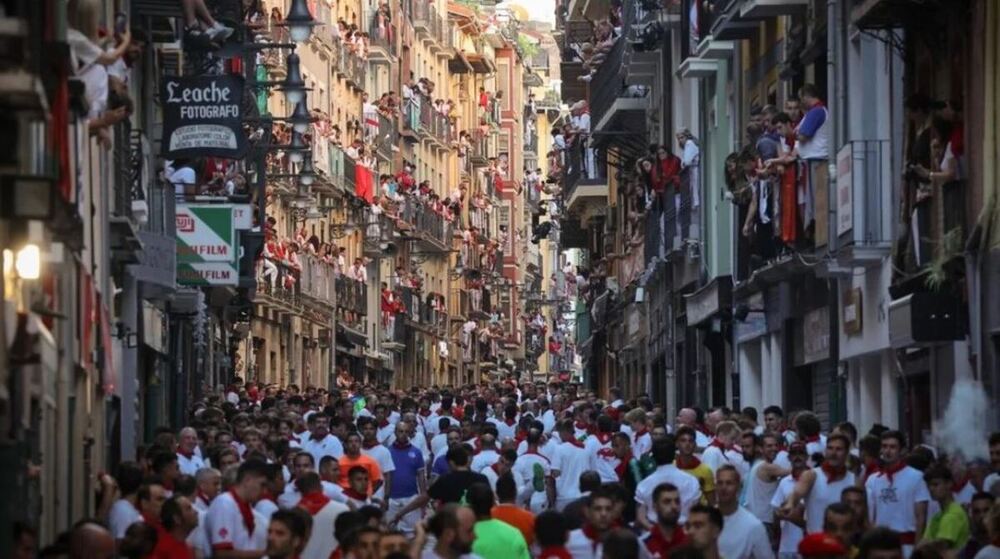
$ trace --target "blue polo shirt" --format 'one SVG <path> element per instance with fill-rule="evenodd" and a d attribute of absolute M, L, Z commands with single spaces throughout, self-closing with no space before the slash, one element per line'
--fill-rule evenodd
<path fill-rule="evenodd" d="M 392 474 L 392 484 L 389 499 L 403 499 L 412 497 L 420 491 L 417 481 L 418 472 L 425 467 L 422 453 L 411 444 L 401 447 L 397 444 L 389 445 L 389 450 L 395 469 Z"/>

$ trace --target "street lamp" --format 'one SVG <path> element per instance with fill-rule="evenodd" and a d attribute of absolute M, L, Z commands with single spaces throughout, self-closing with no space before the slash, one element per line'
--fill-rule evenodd
<path fill-rule="evenodd" d="M 290 105 L 295 107 L 304 101 L 306 88 L 301 74 L 300 63 L 300 58 L 295 52 L 291 52 L 286 58 L 287 75 L 285 81 L 280 85 L 278 89 L 284 92 L 286 101 Z"/>
<path fill-rule="evenodd" d="M 290 38 L 295 42 L 304 42 L 308 40 L 312 32 L 312 28 L 318 24 L 314 19 L 309 11 L 306 0 L 292 0 L 290 9 L 285 19 L 286 25 L 288 26 Z"/>
<path fill-rule="evenodd" d="M 292 114 L 286 120 L 292 127 L 293 131 L 303 134 L 307 132 L 311 123 L 315 120 L 311 117 L 304 100 L 296 104 Z"/>
<path fill-rule="evenodd" d="M 311 154 L 304 157 L 298 176 L 299 183 L 306 186 L 309 186 L 313 184 L 317 176 L 313 167 Z"/>
<path fill-rule="evenodd" d="M 293 131 L 291 141 L 286 150 L 288 153 L 290 162 L 297 164 L 302 162 L 304 158 L 304 151 L 309 148 L 307 147 L 304 141 L 301 133 Z"/>

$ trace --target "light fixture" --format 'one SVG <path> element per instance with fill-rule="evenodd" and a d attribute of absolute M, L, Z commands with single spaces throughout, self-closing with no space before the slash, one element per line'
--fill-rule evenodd
<path fill-rule="evenodd" d="M 304 151 L 307 147 L 303 139 L 301 134 L 293 131 L 291 142 L 288 150 L 289 158 L 289 162 L 297 164 L 302 162 L 304 158 Z"/>
<path fill-rule="evenodd" d="M 306 186 L 310 186 L 314 183 L 316 176 L 315 171 L 313 167 L 311 155 L 305 155 L 298 177 L 299 183 Z"/>
<path fill-rule="evenodd" d="M 292 52 L 286 58 L 287 75 L 279 89 L 284 92 L 286 103 L 294 107 L 305 101 L 305 83 L 302 77 L 300 67 L 300 58 L 296 53 Z"/>
<path fill-rule="evenodd" d="M 303 101 L 296 104 L 292 114 L 286 121 L 292 125 L 293 131 L 303 134 L 307 132 L 312 121 L 308 110 L 304 101 Z"/>
<path fill-rule="evenodd" d="M 308 40 L 312 32 L 312 28 L 316 23 L 308 8 L 306 0 L 292 0 L 290 8 L 285 20 L 288 27 L 291 40 L 295 42 L 303 42 Z"/>
<path fill-rule="evenodd" d="M 305 216 L 306 219 L 322 219 L 326 215 L 315 206 L 311 206 Z"/>
<path fill-rule="evenodd" d="M 34 280 L 40 278 L 41 258 L 40 248 L 34 244 L 27 244 L 17 252 L 14 262 L 14 266 L 17 273 L 21 279 Z"/>

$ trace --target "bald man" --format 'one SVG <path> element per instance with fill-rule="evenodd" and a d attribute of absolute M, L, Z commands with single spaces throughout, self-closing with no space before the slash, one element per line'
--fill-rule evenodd
<path fill-rule="evenodd" d="M 83 520 L 76 524 L 71 532 L 69 556 L 70 559 L 113 559 L 115 552 L 115 541 L 110 531 L 95 520 Z"/>

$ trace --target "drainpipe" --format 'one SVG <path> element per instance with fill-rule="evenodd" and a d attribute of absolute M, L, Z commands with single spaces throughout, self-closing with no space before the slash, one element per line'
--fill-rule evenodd
<path fill-rule="evenodd" d="M 843 29 L 840 0 L 827 0 L 827 64 L 828 94 L 830 109 L 828 147 L 828 254 L 839 249 L 839 240 L 837 236 L 837 197 L 836 184 L 838 147 L 841 143 L 842 132 L 840 125 L 846 105 L 844 81 L 842 77 L 841 40 Z M 843 378 L 839 364 L 839 307 L 840 279 L 832 276 L 828 281 L 828 296 L 829 361 L 833 369 L 829 373 L 833 390 L 837 391 L 838 409 L 830 409 L 830 421 L 842 421 L 841 412 L 844 408 L 845 402 L 841 401 Z"/>

